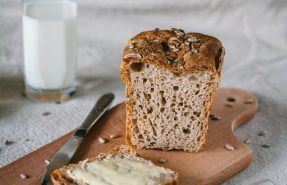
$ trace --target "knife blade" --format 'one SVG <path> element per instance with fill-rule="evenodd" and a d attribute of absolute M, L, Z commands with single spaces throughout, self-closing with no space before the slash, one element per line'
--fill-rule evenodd
<path fill-rule="evenodd" d="M 42 180 L 42 185 L 48 185 L 53 184 L 51 180 L 50 175 L 53 171 L 54 170 L 63 166 L 64 165 L 68 164 L 77 150 L 87 134 L 91 128 L 107 110 L 108 110 L 112 103 L 114 98 L 114 94 L 112 93 L 107 93 L 100 97 L 90 112 L 87 117 L 81 125 L 67 142 L 56 154 L 48 165 Z"/>

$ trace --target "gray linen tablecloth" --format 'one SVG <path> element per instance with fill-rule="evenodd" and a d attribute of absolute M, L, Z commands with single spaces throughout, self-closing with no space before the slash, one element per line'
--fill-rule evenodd
<path fill-rule="evenodd" d="M 92 0 L 79 1 L 78 58 L 78 65 L 77 94 L 69 101 L 62 104 L 48 103 L 36 103 L 22 97 L 23 85 L 23 62 L 21 16 L 21 2 L 14 0 L 0 0 L 0 7 L 0 142 L 0 166 L 4 166 L 52 141 L 77 127 L 86 115 L 98 97 L 105 92 L 112 91 L 117 94 L 115 104 L 124 100 L 124 83 L 120 80 L 119 67 L 123 48 L 126 41 L 134 35 L 144 30 L 175 27 L 191 31 L 213 35 L 222 41 L 226 49 L 226 55 L 221 86 L 228 86 L 242 88 L 252 92 L 259 98 L 259 110 L 255 118 L 248 124 L 243 126 L 236 131 L 236 135 L 243 140 L 249 138 L 253 141 L 251 145 L 254 154 L 254 158 L 250 166 L 245 170 L 229 180 L 224 184 L 252 184 L 264 179 L 269 179 L 277 184 L 286 184 L 287 180 L 287 58 L 287 1 L 282 0 L 272 1 L 263 0 L 251 1 L 238 0 L 234 1 L 226 0 L 212 0 L 179 1 L 165 0 L 152 1 L 140 0 L 136 1 L 130 0 L 112 0 L 108 1 Z M 16 142 L 10 145 L 2 144 L 7 139 Z M 42 112 L 51 112 L 50 116 L 43 116 Z M 265 136 L 257 136 L 258 132 L 265 132 Z M 270 145 L 270 148 L 262 148 L 262 144 Z"/>

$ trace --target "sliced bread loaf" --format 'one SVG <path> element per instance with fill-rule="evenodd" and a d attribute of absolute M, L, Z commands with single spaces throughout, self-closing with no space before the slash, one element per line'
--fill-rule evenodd
<path fill-rule="evenodd" d="M 131 150 L 131 148 L 125 145 L 120 145 L 122 146 L 118 146 L 111 151 L 107 153 L 102 153 L 97 157 L 93 159 L 88 159 L 80 162 L 76 164 L 72 164 L 56 170 L 51 174 L 51 177 L 54 185 L 123 185 L 174 185 L 178 184 L 178 174 L 172 170 L 154 165 L 152 162 L 136 156 L 136 153 Z"/>
<path fill-rule="evenodd" d="M 197 33 L 186 33 L 181 29 L 161 30 L 157 30 L 143 32 L 130 39 L 124 50 L 123 58 L 121 66 L 121 71 L 122 77 L 126 84 L 126 139 L 128 144 L 141 148 L 152 148 L 168 150 L 175 149 L 183 150 L 191 152 L 201 149 L 206 139 L 208 123 L 209 110 L 220 80 L 224 54 L 224 49 L 220 41 L 213 37 Z"/>

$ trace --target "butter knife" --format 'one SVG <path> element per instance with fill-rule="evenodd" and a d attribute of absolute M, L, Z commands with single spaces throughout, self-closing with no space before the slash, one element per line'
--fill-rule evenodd
<path fill-rule="evenodd" d="M 96 104 L 92 109 L 82 124 L 76 131 L 74 134 L 67 142 L 57 153 L 52 159 L 47 168 L 43 177 L 42 181 L 42 185 L 51 185 L 52 183 L 50 176 L 50 175 L 53 171 L 54 170 L 59 168 L 69 163 L 75 153 L 84 139 L 87 134 L 92 126 L 96 123 L 103 114 L 108 110 L 111 105 L 114 98 L 114 94 L 112 93 L 107 93 L 100 97 Z"/>

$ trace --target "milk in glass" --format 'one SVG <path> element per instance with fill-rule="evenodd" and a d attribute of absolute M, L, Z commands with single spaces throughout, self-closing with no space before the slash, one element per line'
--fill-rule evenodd
<path fill-rule="evenodd" d="M 26 93 L 37 99 L 37 97 L 44 100 L 56 100 L 65 98 L 65 93 L 67 96 L 71 93 L 75 91 L 74 84 L 76 69 L 76 36 L 77 14 L 77 6 L 76 2 L 69 0 L 36 0 L 24 2 L 23 7 L 23 33 L 24 55 L 24 66 L 26 89 Z"/>

